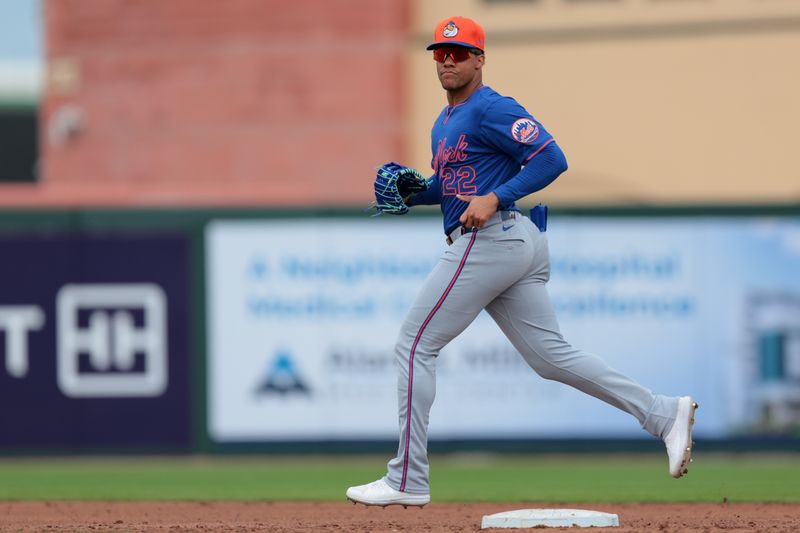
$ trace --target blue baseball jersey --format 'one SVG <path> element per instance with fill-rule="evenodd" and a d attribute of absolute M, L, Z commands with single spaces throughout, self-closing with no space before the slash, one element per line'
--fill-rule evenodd
<path fill-rule="evenodd" d="M 500 209 L 516 209 L 515 201 L 518 197 L 511 186 L 504 188 L 504 184 L 519 173 L 522 166 L 553 141 L 552 136 L 513 98 L 502 96 L 488 86 L 481 86 L 465 101 L 454 106 L 445 107 L 434 124 L 431 137 L 433 177 L 430 190 L 414 197 L 413 204 L 441 204 L 445 234 L 460 226 L 459 218 L 468 206 L 467 202 L 457 199 L 456 195 L 484 195 L 494 192 L 500 200 Z"/>

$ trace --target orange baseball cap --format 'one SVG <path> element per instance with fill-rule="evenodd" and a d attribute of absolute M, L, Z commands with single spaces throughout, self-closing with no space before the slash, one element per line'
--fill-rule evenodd
<path fill-rule="evenodd" d="M 429 50 L 433 50 L 440 47 L 447 46 L 461 46 L 483 50 L 485 45 L 485 34 L 483 29 L 478 23 L 471 19 L 463 17 L 449 17 L 439 22 L 434 32 L 434 42 L 425 49 Z"/>

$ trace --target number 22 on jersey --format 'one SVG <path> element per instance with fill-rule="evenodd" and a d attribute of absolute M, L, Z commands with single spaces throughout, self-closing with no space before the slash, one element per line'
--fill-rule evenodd
<path fill-rule="evenodd" d="M 440 172 L 442 196 L 468 195 L 472 195 L 477 192 L 477 188 L 474 183 L 476 176 L 475 170 L 470 166 L 463 166 L 456 169 L 446 166 L 441 168 Z"/>

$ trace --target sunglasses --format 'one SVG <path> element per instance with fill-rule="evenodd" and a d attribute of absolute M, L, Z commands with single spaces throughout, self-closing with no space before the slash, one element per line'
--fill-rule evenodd
<path fill-rule="evenodd" d="M 433 57 L 436 62 L 443 63 L 446 59 L 449 55 L 455 63 L 463 62 L 469 58 L 470 54 L 479 55 L 476 51 L 468 48 L 457 46 L 451 47 L 442 47 L 433 50 Z"/>

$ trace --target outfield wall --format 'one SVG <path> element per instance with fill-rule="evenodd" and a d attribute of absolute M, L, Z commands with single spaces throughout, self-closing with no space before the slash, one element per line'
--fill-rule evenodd
<path fill-rule="evenodd" d="M 401 218 L 370 218 L 361 212 L 146 210 L 0 213 L 0 434 L 0 452 L 30 453 L 74 451 L 212 451 L 285 449 L 324 451 L 342 448 L 344 443 L 390 443 L 396 436 L 393 341 L 410 300 L 443 249 L 439 219 L 430 211 Z M 549 288 L 566 338 L 650 387 L 666 394 L 693 393 L 703 406 L 695 433 L 701 439 L 723 441 L 770 436 L 797 443 L 800 409 L 800 209 L 786 208 L 731 210 L 695 209 L 556 211 L 549 226 L 552 278 Z M 488 317 L 482 316 L 442 353 L 438 366 L 437 400 L 431 415 L 431 437 L 434 448 L 457 442 L 488 443 L 499 450 L 515 442 L 648 439 L 632 418 L 564 386 L 542 380 L 527 368 Z"/>

